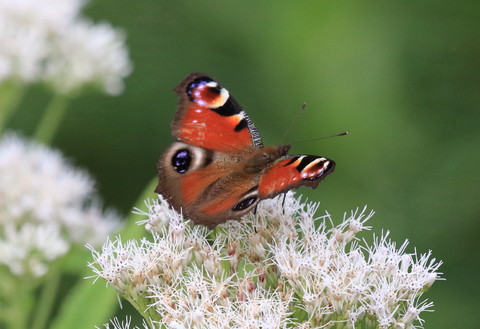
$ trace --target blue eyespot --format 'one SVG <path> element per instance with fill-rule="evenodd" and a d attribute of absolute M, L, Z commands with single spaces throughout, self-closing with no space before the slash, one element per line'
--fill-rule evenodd
<path fill-rule="evenodd" d="M 243 200 L 235 205 L 232 209 L 234 211 L 240 211 L 246 209 L 252 205 L 257 199 L 257 197 L 250 197 L 244 200 Z"/>
<path fill-rule="evenodd" d="M 186 149 L 181 149 L 175 153 L 171 160 L 171 163 L 173 167 L 177 172 L 182 174 L 186 172 L 189 168 L 191 163 L 191 157 L 190 152 Z"/>

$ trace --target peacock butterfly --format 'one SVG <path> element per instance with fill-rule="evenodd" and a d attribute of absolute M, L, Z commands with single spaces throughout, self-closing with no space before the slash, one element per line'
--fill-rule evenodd
<path fill-rule="evenodd" d="M 158 161 L 159 183 L 155 191 L 163 196 L 175 210 L 181 211 L 196 224 L 202 224 L 211 228 L 230 219 L 237 219 L 254 209 L 258 202 L 303 185 L 316 188 L 320 181 L 334 171 L 335 163 L 327 158 L 310 155 L 287 155 L 290 145 L 264 147 L 258 132 L 246 113 L 225 88 L 209 76 L 198 73 L 190 73 L 175 90 L 179 97 L 178 109 L 171 125 L 172 135 L 178 140 L 171 144 Z"/>

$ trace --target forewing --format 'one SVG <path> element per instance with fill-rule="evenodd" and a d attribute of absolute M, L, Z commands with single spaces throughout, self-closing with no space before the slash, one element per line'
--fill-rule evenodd
<path fill-rule="evenodd" d="M 185 78 L 175 90 L 179 97 L 179 106 L 174 120 L 172 124 L 172 135 L 182 142 L 207 149 L 231 154 L 262 147 L 262 143 L 258 133 L 250 119 L 243 109 L 230 95 L 228 91 L 212 78 L 204 74 L 192 73 Z"/>

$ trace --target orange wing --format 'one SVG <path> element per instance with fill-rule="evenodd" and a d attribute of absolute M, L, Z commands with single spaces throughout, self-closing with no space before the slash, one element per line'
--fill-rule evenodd
<path fill-rule="evenodd" d="M 188 144 L 215 151 L 219 151 L 231 154 L 244 150 L 262 147 L 262 143 L 258 133 L 250 119 L 237 102 L 230 96 L 228 91 L 217 82 L 207 75 L 196 73 L 188 75 L 175 90 L 179 96 L 179 107 L 172 125 L 172 133 L 174 137 Z"/>
<path fill-rule="evenodd" d="M 321 157 L 309 155 L 290 155 L 280 159 L 271 166 L 261 177 L 259 182 L 258 193 L 260 199 L 271 198 L 279 194 L 304 185 L 314 188 L 328 175 L 333 172 L 335 165 L 334 161 Z"/>

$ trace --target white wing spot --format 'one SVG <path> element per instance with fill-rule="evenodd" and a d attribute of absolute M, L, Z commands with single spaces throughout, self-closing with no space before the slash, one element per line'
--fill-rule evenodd
<path fill-rule="evenodd" d="M 229 97 L 229 93 L 225 88 L 221 88 L 220 93 L 216 98 L 215 100 L 211 102 L 210 107 L 210 108 L 214 108 L 214 109 L 222 106 L 225 104 Z"/>
<path fill-rule="evenodd" d="M 218 85 L 218 83 L 214 81 L 209 81 L 211 82 L 206 83 L 206 86 L 213 88 L 216 88 Z"/>
<path fill-rule="evenodd" d="M 303 171 L 307 171 L 312 167 L 319 163 L 320 162 L 325 160 L 325 158 L 319 158 L 311 162 L 306 166 L 305 167 L 302 171 L 303 173 Z M 325 162 L 325 165 L 329 164 L 328 163 L 328 162 L 329 161 Z"/>

